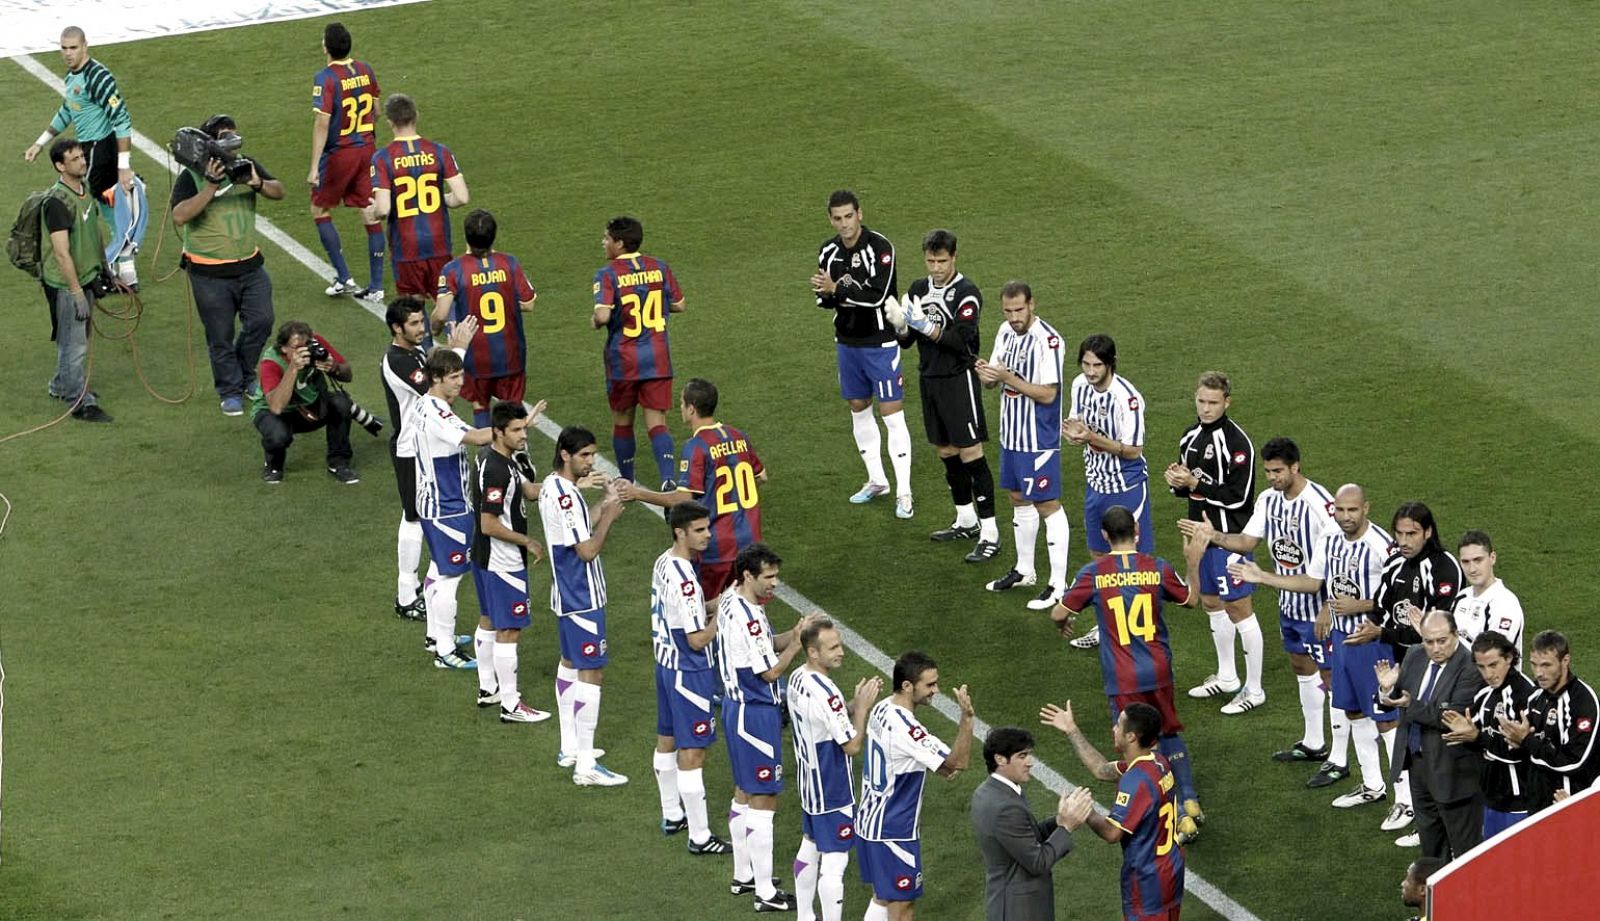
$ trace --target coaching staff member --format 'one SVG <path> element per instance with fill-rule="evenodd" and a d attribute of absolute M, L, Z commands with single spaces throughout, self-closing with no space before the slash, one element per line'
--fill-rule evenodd
<path fill-rule="evenodd" d="M 252 419 L 261 434 L 265 460 L 261 478 L 270 485 L 281 484 L 286 453 L 296 434 L 327 427 L 327 469 L 333 477 L 348 485 L 360 482 L 350 463 L 353 454 L 348 436 L 352 418 L 352 399 L 333 382 L 349 382 L 353 376 L 349 363 L 304 321 L 288 321 L 279 328 L 274 348 L 262 356 L 258 371 L 261 388 L 253 394 Z"/>
<path fill-rule="evenodd" d="M 1083 825 L 1094 805 L 1089 790 L 1081 787 L 1060 797 L 1056 814 L 1041 823 L 1034 818 L 1022 789 L 1031 777 L 1035 741 L 1028 731 L 1013 727 L 997 727 L 988 734 L 982 755 L 991 774 L 973 793 L 970 812 L 977 841 L 986 866 L 985 908 L 987 921 L 1035 921 L 1055 918 L 1051 867 L 1073 850 L 1071 831 Z"/>
<path fill-rule="evenodd" d="M 1423 855 L 1447 860 L 1460 857 L 1482 840 L 1483 805 L 1478 754 L 1467 747 L 1447 743 L 1443 735 L 1450 729 L 1441 716 L 1446 710 L 1465 711 L 1485 685 L 1468 648 L 1460 641 L 1453 616 L 1448 611 L 1431 610 L 1420 620 L 1422 644 L 1409 650 L 1399 667 L 1386 660 L 1375 665 L 1381 705 L 1400 708 L 1396 751 L 1390 763 L 1395 783 L 1400 783 L 1407 769 Z"/>
<path fill-rule="evenodd" d="M 224 415 L 242 416 L 245 393 L 252 391 L 253 370 L 271 332 L 274 318 L 271 283 L 265 271 L 255 224 L 256 196 L 281 201 L 285 188 L 252 158 L 252 173 L 247 183 L 239 184 L 228 179 L 219 160 L 212 160 L 203 174 L 190 168 L 179 173 L 171 198 L 173 222 L 179 227 L 183 249 L 181 264 L 187 269 L 194 301 L 205 332 L 216 392 Z M 206 121 L 200 129 L 215 139 L 238 133 L 232 117 L 220 114 Z M 241 323 L 235 340 L 235 316 Z"/>

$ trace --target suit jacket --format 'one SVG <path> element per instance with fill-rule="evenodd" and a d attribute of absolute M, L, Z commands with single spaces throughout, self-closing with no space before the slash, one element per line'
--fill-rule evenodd
<path fill-rule="evenodd" d="M 1054 917 L 1054 900 L 1051 867 L 1071 851 L 1073 844 L 1070 833 L 1055 822 L 1054 816 L 1043 822 L 1034 819 L 1025 798 L 1006 784 L 990 776 L 973 793 L 970 810 L 976 838 L 986 866 L 986 916 L 989 921 L 1051 921 Z"/>
<path fill-rule="evenodd" d="M 1447 745 L 1442 737 L 1446 729 L 1440 716 L 1443 710 L 1467 711 L 1484 683 L 1474 664 L 1469 645 L 1458 642 L 1456 650 L 1442 668 L 1428 702 L 1422 702 L 1421 693 L 1431 663 L 1423 646 L 1412 647 L 1403 659 L 1398 685 L 1393 693 L 1397 698 L 1401 691 L 1409 693 L 1412 703 L 1401 710 L 1396 739 L 1398 757 L 1391 764 L 1393 778 L 1398 781 L 1400 773 L 1409 767 L 1414 758 L 1409 749 L 1410 725 L 1417 724 L 1421 730 L 1421 769 L 1435 802 L 1451 803 L 1477 795 L 1480 790 L 1479 754 L 1466 745 Z"/>

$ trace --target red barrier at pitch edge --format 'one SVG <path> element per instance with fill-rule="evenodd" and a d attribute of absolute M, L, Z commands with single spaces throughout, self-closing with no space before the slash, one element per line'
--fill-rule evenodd
<path fill-rule="evenodd" d="M 1600 903 L 1593 884 L 1600 869 L 1600 789 L 1590 788 L 1518 824 L 1446 866 L 1430 881 L 1427 917 L 1430 921 L 1502 921 L 1519 913 L 1513 907 L 1520 906 L 1539 921 L 1593 921 L 1600 918 Z"/>

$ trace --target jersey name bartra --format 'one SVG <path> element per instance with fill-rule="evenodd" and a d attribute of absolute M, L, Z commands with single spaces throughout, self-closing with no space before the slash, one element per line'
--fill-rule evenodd
<path fill-rule="evenodd" d="M 772 630 L 766 616 L 764 606 L 748 602 L 735 591 L 727 591 L 720 597 L 718 615 L 717 657 L 725 698 L 741 703 L 774 706 L 778 704 L 777 682 L 764 680 L 761 675 L 775 667 L 779 660 L 774 647 Z"/>
<path fill-rule="evenodd" d="M 896 335 L 884 312 L 887 298 L 898 294 L 894 246 L 884 236 L 863 226 L 854 246 L 846 247 L 837 234 L 821 245 L 818 256 L 819 271 L 837 283 L 834 295 L 816 295 L 817 307 L 834 310 L 835 342 L 849 346 L 877 346 L 896 341 Z"/>
<path fill-rule="evenodd" d="M 942 331 L 938 341 L 919 334 L 909 333 L 902 343 L 914 339 L 919 353 L 919 374 L 924 377 L 951 377 L 973 371 L 975 359 L 981 355 L 981 320 L 982 296 L 979 287 L 958 272 L 945 287 L 935 286 L 930 277 L 919 278 L 910 284 L 907 295 L 920 299 L 923 311 L 932 317 Z"/>
<path fill-rule="evenodd" d="M 1382 578 L 1384 561 L 1392 548 L 1392 537 L 1377 524 L 1369 522 L 1361 537 L 1350 541 L 1339 528 L 1330 529 L 1315 548 L 1305 574 L 1324 583 L 1320 599 L 1345 598 L 1370 601 L 1375 598 Z M 1333 629 L 1349 634 L 1368 619 L 1368 615 L 1336 615 L 1332 618 Z"/>
<path fill-rule="evenodd" d="M 447 146 L 416 136 L 395 139 L 374 154 L 370 169 L 373 189 L 391 192 L 390 210 L 387 221 L 390 252 L 394 263 L 408 263 L 452 256 L 451 223 L 445 197 L 446 181 L 460 174 L 458 163 Z"/>
<path fill-rule="evenodd" d="M 1002 448 L 1022 452 L 1041 452 L 1059 449 L 1061 423 L 1063 354 L 1061 337 L 1051 325 L 1036 316 L 1024 333 L 1014 332 L 1008 323 L 1002 323 L 996 336 L 989 362 L 1002 364 L 1030 384 L 1056 386 L 1054 400 L 1042 404 L 1005 385 L 1001 385 L 1001 414 L 1000 443 Z"/>
<path fill-rule="evenodd" d="M 471 428 L 453 412 L 447 402 L 431 394 L 424 394 L 417 400 L 405 422 L 405 430 L 410 442 L 416 470 L 416 508 L 421 519 L 436 520 L 468 513 L 469 465 L 462 441 Z"/>
<path fill-rule="evenodd" d="M 688 636 L 706 629 L 710 622 L 705 609 L 702 589 L 690 562 L 667 551 L 656 559 L 653 570 L 651 597 L 652 631 L 652 645 L 656 662 L 663 667 L 680 671 L 706 671 L 712 668 L 709 645 L 696 651 L 689 643 Z"/>
<path fill-rule="evenodd" d="M 593 283 L 594 306 L 610 308 L 603 356 L 607 381 L 638 381 L 673 377 L 668 331 L 672 306 L 685 300 L 678 282 L 667 264 L 653 257 L 634 252 L 621 255 L 611 260 L 596 273 Z"/>
<path fill-rule="evenodd" d="M 1144 402 L 1140 393 L 1121 375 L 1114 374 L 1105 392 L 1098 391 L 1082 373 L 1072 381 L 1068 419 L 1081 419 L 1088 428 L 1113 441 L 1128 445 L 1143 446 L 1145 442 Z M 1148 480 L 1148 466 L 1143 454 L 1130 460 L 1087 445 L 1083 445 L 1086 486 L 1101 494 L 1115 494 L 1135 488 Z"/>
<path fill-rule="evenodd" d="M 808 814 L 815 815 L 850 807 L 854 804 L 852 785 L 852 762 L 842 746 L 855 738 L 856 734 L 842 692 L 830 677 L 803 666 L 791 674 L 787 687 L 787 703 L 790 713 L 802 809 Z"/>
<path fill-rule="evenodd" d="M 694 494 L 710 513 L 711 542 L 700 557 L 701 564 L 731 562 L 743 548 L 761 540 L 761 515 L 758 477 L 765 468 L 744 434 L 740 430 L 718 423 L 701 427 L 685 442 L 680 451 L 678 486 Z"/>
<path fill-rule="evenodd" d="M 526 510 L 522 495 L 523 475 L 514 462 L 491 447 L 480 448 L 473 480 L 473 505 L 477 515 L 489 514 L 497 518 L 501 525 L 514 533 L 525 534 L 527 525 Z M 475 533 L 471 553 L 472 562 L 480 569 L 496 572 L 524 572 L 527 567 L 527 552 L 524 546 L 484 534 L 479 520 L 474 518 Z"/>
<path fill-rule="evenodd" d="M 465 255 L 448 263 L 441 272 L 436 292 L 438 296 L 451 295 L 450 320 L 458 322 L 469 315 L 478 318 L 479 328 L 466 349 L 465 370 L 468 375 L 481 380 L 525 374 L 525 334 L 520 304 L 534 301 L 535 292 L 518 260 L 506 253 L 492 252 L 487 256 Z"/>
<path fill-rule="evenodd" d="M 1301 492 L 1293 498 L 1276 489 L 1264 490 L 1257 499 L 1253 513 L 1241 533 L 1264 541 L 1278 573 L 1286 576 L 1304 574 L 1312 556 L 1325 535 L 1338 530 L 1333 517 L 1333 497 L 1319 484 L 1307 479 Z M 1313 621 L 1319 612 L 1322 599 L 1320 592 L 1305 593 L 1279 590 L 1281 616 L 1294 620 Z"/>
<path fill-rule="evenodd" d="M 1208 424 L 1196 423 L 1181 436 L 1179 444 L 1179 464 L 1193 473 L 1200 483 L 1192 489 L 1173 488 L 1174 495 L 1188 499 L 1188 520 L 1206 520 L 1220 533 L 1240 533 L 1252 515 L 1254 506 L 1255 451 L 1249 436 L 1228 415 Z"/>
<path fill-rule="evenodd" d="M 607 599 L 603 568 L 600 556 L 585 562 L 577 551 L 576 546 L 592 537 L 589 509 L 576 484 L 552 472 L 542 483 L 539 496 L 539 510 L 553 575 L 550 597 L 551 610 L 559 616 L 582 613 L 604 607 Z"/>
<path fill-rule="evenodd" d="M 860 838 L 875 841 L 906 841 L 918 839 L 922 795 L 927 770 L 938 770 L 949 756 L 950 749 L 922 725 L 909 710 L 887 699 L 876 703 L 868 718 L 866 746 L 856 831 Z"/>

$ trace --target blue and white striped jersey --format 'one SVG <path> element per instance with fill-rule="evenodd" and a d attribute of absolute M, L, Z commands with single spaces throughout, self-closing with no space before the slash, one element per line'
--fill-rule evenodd
<path fill-rule="evenodd" d="M 592 537 L 589 509 L 576 484 L 556 473 L 550 473 L 542 483 L 539 498 L 539 509 L 553 574 L 550 601 L 552 611 L 560 617 L 600 609 L 606 604 L 606 587 L 600 556 L 586 562 L 577 553 L 576 546 Z"/>
<path fill-rule="evenodd" d="M 816 815 L 853 806 L 852 760 L 841 747 L 857 736 L 843 695 L 831 678 L 805 665 L 790 674 L 786 699 L 790 714 L 802 809 L 808 814 Z"/>
<path fill-rule="evenodd" d="M 1355 540 L 1347 539 L 1342 530 L 1335 528 L 1326 534 L 1314 550 L 1305 574 L 1323 581 L 1325 598 L 1344 597 L 1366 600 L 1375 599 L 1382 577 L 1384 563 L 1393 544 L 1391 536 L 1375 523 L 1369 522 L 1364 533 Z M 1353 632 L 1367 617 L 1363 615 L 1336 615 L 1333 619 L 1333 629 L 1346 633 Z"/>
<path fill-rule="evenodd" d="M 1341 533 L 1333 517 L 1333 498 L 1322 486 L 1308 479 L 1299 494 L 1292 498 L 1275 489 L 1268 489 L 1259 495 L 1251 516 L 1241 533 L 1264 541 L 1278 572 L 1283 575 L 1302 575 L 1326 533 Z M 1310 621 L 1315 619 L 1322 602 L 1321 592 L 1304 593 L 1279 590 L 1280 610 L 1283 616 L 1293 620 Z"/>
<path fill-rule="evenodd" d="M 1062 341 L 1058 332 L 1041 318 L 1036 316 L 1023 333 L 1015 333 L 1007 322 L 1000 325 L 989 362 L 1002 364 L 1031 384 L 1057 386 L 1055 399 L 1048 403 L 1039 403 L 1006 386 L 1001 386 L 1001 404 L 1000 446 L 1005 449 L 1024 452 L 1039 452 L 1060 449 L 1061 410 L 1064 399 L 1061 386 L 1063 365 Z"/>
<path fill-rule="evenodd" d="M 887 698 L 874 706 L 867 723 L 868 733 L 856 831 L 858 837 L 874 841 L 905 841 L 918 839 L 922 793 L 927 771 L 940 769 L 951 750 L 925 729 L 911 711 Z"/>
<path fill-rule="evenodd" d="M 422 395 L 413 405 L 404 428 L 411 442 L 411 456 L 415 459 L 416 481 L 416 509 L 421 518 L 437 520 L 469 513 L 468 490 L 470 471 L 463 440 L 472 427 L 456 416 L 448 403 L 431 393 Z"/>
<path fill-rule="evenodd" d="M 713 667 L 710 657 L 710 646 L 696 651 L 689 643 L 687 636 L 705 629 L 709 622 L 704 606 L 703 592 L 690 561 L 676 556 L 669 550 L 661 554 L 654 563 L 651 598 L 652 626 L 652 644 L 657 663 L 666 668 L 682 671 L 706 671 Z"/>
<path fill-rule="evenodd" d="M 1109 439 L 1129 445 L 1143 446 L 1145 442 L 1144 404 L 1141 394 L 1123 376 L 1114 374 L 1105 392 L 1099 391 L 1080 373 L 1072 383 L 1068 418 L 1081 420 L 1091 430 Z M 1085 445 L 1083 451 L 1086 485 L 1100 494 L 1113 494 L 1128 491 L 1148 480 L 1148 465 L 1143 455 L 1131 460 Z"/>
<path fill-rule="evenodd" d="M 750 603 L 740 596 L 736 590 L 722 593 L 718 613 L 717 661 L 726 699 L 747 704 L 778 705 L 777 683 L 763 680 L 759 676 L 779 664 L 771 629 L 763 606 Z"/>

